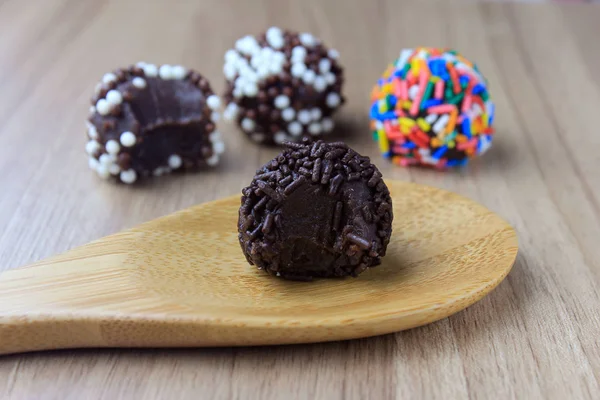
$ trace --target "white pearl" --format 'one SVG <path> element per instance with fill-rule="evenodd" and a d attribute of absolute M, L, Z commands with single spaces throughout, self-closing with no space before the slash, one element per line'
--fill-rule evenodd
<path fill-rule="evenodd" d="M 180 156 L 175 154 L 172 154 L 168 159 L 168 164 L 170 168 L 175 169 L 179 168 L 182 164 L 182 160 Z"/>
<path fill-rule="evenodd" d="M 326 98 L 326 103 L 329 108 L 333 108 L 337 107 L 340 103 L 341 101 L 340 96 L 336 93 L 332 93 L 329 93 Z"/>
<path fill-rule="evenodd" d="M 269 44 L 271 46 L 275 49 L 280 49 L 284 44 L 284 38 L 282 33 L 280 29 L 273 27 L 266 32 L 266 37 L 267 41 Z"/>
<path fill-rule="evenodd" d="M 285 62 L 286 58 L 285 54 L 280 51 L 276 51 L 278 52 L 274 52 L 272 56 L 272 61 L 276 63 L 282 64 Z"/>
<path fill-rule="evenodd" d="M 99 165 L 99 163 L 97 159 L 92 157 L 90 157 L 88 161 L 88 165 L 90 169 L 95 170 L 97 170 L 97 168 Z"/>
<path fill-rule="evenodd" d="M 215 153 L 216 154 L 214 154 L 206 160 L 207 165 L 211 166 L 215 166 L 218 164 L 219 160 L 219 155 Z"/>
<path fill-rule="evenodd" d="M 101 156 L 100 154 L 99 160 L 100 164 L 105 165 L 107 166 L 115 161 L 113 158 L 113 156 L 108 154 L 102 154 Z"/>
<path fill-rule="evenodd" d="M 251 135 L 251 139 L 256 142 L 263 142 L 265 139 L 265 135 L 261 133 L 255 133 Z"/>
<path fill-rule="evenodd" d="M 241 88 L 238 88 L 234 89 L 233 93 L 232 93 L 235 98 L 239 98 L 243 97 L 243 90 L 242 92 Z"/>
<path fill-rule="evenodd" d="M 238 52 L 236 50 L 230 49 L 226 51 L 224 58 L 226 62 L 233 62 L 237 61 L 240 57 Z"/>
<path fill-rule="evenodd" d="M 330 85 L 334 84 L 336 80 L 336 75 L 331 72 L 329 72 L 324 75 L 326 83 L 329 85 Z"/>
<path fill-rule="evenodd" d="M 295 77 L 299 77 L 298 78 L 302 77 L 305 72 L 307 68 L 305 64 L 303 63 L 294 63 L 292 66 L 291 70 L 291 74 Z"/>
<path fill-rule="evenodd" d="M 139 89 L 141 89 L 145 88 L 147 84 L 145 79 L 144 79 L 140 77 L 135 77 L 132 81 L 133 86 L 134 86 Z"/>
<path fill-rule="evenodd" d="M 173 70 L 171 66 L 167 64 L 163 65 L 159 68 L 159 74 L 160 78 L 166 80 L 173 79 Z"/>
<path fill-rule="evenodd" d="M 310 124 L 308 128 L 309 133 L 313 135 L 317 135 L 321 133 L 322 129 L 322 128 L 321 124 L 317 122 L 314 122 Z"/>
<path fill-rule="evenodd" d="M 312 118 L 311 117 L 311 112 L 308 110 L 301 110 L 298 112 L 297 119 L 298 121 L 304 125 L 306 125 L 310 123 Z"/>
<path fill-rule="evenodd" d="M 290 121 L 294 119 L 295 115 L 295 110 L 292 108 L 287 108 L 283 110 L 281 115 L 282 117 L 285 121 Z"/>
<path fill-rule="evenodd" d="M 244 131 L 249 132 L 253 131 L 255 127 L 255 123 L 252 119 L 246 118 L 244 118 L 241 122 L 241 126 Z"/>
<path fill-rule="evenodd" d="M 213 94 L 208 97 L 206 101 L 209 108 L 213 110 L 219 109 L 221 104 L 220 98 L 216 95 Z"/>
<path fill-rule="evenodd" d="M 156 77 L 158 74 L 158 69 L 156 65 L 152 64 L 146 64 L 143 66 L 144 74 L 148 77 Z"/>
<path fill-rule="evenodd" d="M 110 174 L 115 175 L 119 174 L 121 170 L 120 166 L 117 164 L 111 164 L 110 166 L 109 164 L 108 170 Z"/>
<path fill-rule="evenodd" d="M 310 84 L 314 82 L 316 77 L 316 76 L 315 72 L 311 70 L 308 70 L 304 73 L 302 78 L 305 84 Z"/>
<path fill-rule="evenodd" d="M 316 41 L 314 37 L 309 33 L 301 33 L 299 36 L 300 41 L 304 46 L 311 47 L 315 44 Z"/>
<path fill-rule="evenodd" d="M 97 139 L 99 135 L 95 126 L 88 122 L 87 123 L 87 132 L 89 137 L 93 139 Z"/>
<path fill-rule="evenodd" d="M 328 52 L 328 57 L 335 60 L 336 59 L 339 57 L 339 52 L 335 49 L 330 49 Z"/>
<path fill-rule="evenodd" d="M 218 122 L 220 119 L 220 113 L 216 111 L 213 111 L 211 114 L 211 118 L 213 122 Z"/>
<path fill-rule="evenodd" d="M 283 34 L 282 30 L 279 27 L 273 26 L 269 28 L 268 29 L 266 32 L 266 36 L 282 36 Z"/>
<path fill-rule="evenodd" d="M 258 87 L 255 83 L 251 83 L 244 86 L 244 92 L 246 96 L 251 97 L 255 97 L 258 93 Z"/>
<path fill-rule="evenodd" d="M 311 111 L 311 114 L 312 120 L 316 121 L 320 119 L 322 115 L 322 113 L 321 109 L 317 108 L 313 108 Z"/>
<path fill-rule="evenodd" d="M 277 108 L 282 109 L 283 109 L 289 106 L 290 102 L 290 100 L 288 96 L 284 95 L 278 95 L 274 100 L 274 104 Z"/>
<path fill-rule="evenodd" d="M 323 74 L 324 74 L 330 71 L 331 65 L 331 61 L 328 59 L 324 58 L 319 61 L 319 71 Z"/>
<path fill-rule="evenodd" d="M 303 129 L 301 124 L 299 122 L 295 121 L 288 125 L 288 131 L 291 135 L 296 136 L 302 135 L 301 134 Z"/>
<path fill-rule="evenodd" d="M 100 99 L 96 104 L 96 109 L 100 115 L 107 115 L 110 111 L 110 104 L 104 99 Z"/>
<path fill-rule="evenodd" d="M 166 172 L 166 169 L 162 167 L 158 167 L 153 171 L 153 175 L 158 177 L 164 175 L 162 174 Z"/>
<path fill-rule="evenodd" d="M 124 183 L 131 184 L 135 182 L 137 178 L 137 174 L 135 170 L 131 169 L 130 169 L 126 171 L 122 171 L 120 174 L 120 178 Z"/>
<path fill-rule="evenodd" d="M 184 79 L 187 73 L 187 71 L 184 67 L 180 65 L 177 65 L 172 67 L 172 77 L 175 79 Z"/>
<path fill-rule="evenodd" d="M 106 99 L 109 103 L 113 105 L 117 105 L 121 104 L 123 99 L 121 94 L 119 91 L 115 90 L 110 90 L 106 95 Z"/>
<path fill-rule="evenodd" d="M 277 75 L 281 73 L 283 70 L 283 66 L 282 64 L 273 62 L 269 66 L 269 70 L 273 75 Z"/>
<path fill-rule="evenodd" d="M 106 84 L 113 82 L 117 80 L 117 76 L 115 74 L 111 73 L 107 73 L 103 76 L 102 81 L 105 85 Z"/>
<path fill-rule="evenodd" d="M 209 139 L 212 143 L 216 142 L 221 141 L 221 135 L 219 131 L 214 131 L 209 135 Z"/>
<path fill-rule="evenodd" d="M 110 173 L 107 166 L 105 165 L 98 165 L 96 169 L 96 170 L 98 174 L 101 178 L 105 179 L 109 178 L 110 174 Z"/>
<path fill-rule="evenodd" d="M 146 64 L 147 66 L 147 63 L 143 61 L 140 61 L 135 64 L 136 67 L 141 68 L 143 69 Z"/>
<path fill-rule="evenodd" d="M 237 117 L 239 110 L 238 106 L 234 103 L 233 102 L 228 104 L 223 114 L 224 118 L 229 121 L 233 120 Z"/>
<path fill-rule="evenodd" d="M 322 128 L 324 132 L 330 132 L 334 127 L 334 123 L 332 119 L 328 118 L 323 118 L 323 119 L 321 122 Z"/>
<path fill-rule="evenodd" d="M 225 149 L 225 145 L 224 142 L 220 141 L 217 141 L 213 142 L 213 150 L 216 154 L 220 154 L 224 153 Z"/>
<path fill-rule="evenodd" d="M 320 92 L 324 91 L 327 87 L 327 84 L 325 80 L 326 79 L 321 76 L 317 76 L 315 79 L 314 83 L 314 87 L 316 91 Z"/>
<path fill-rule="evenodd" d="M 274 67 L 274 64 L 269 67 L 261 65 L 257 70 L 257 74 L 259 79 L 263 79 L 267 78 L 270 74 L 270 72 L 269 68 Z M 275 72 L 275 74 L 278 74 L 280 72 Z"/>
<path fill-rule="evenodd" d="M 87 153 L 90 155 L 92 155 L 98 151 L 101 147 L 99 143 L 98 142 L 94 140 L 89 140 L 91 141 L 88 141 L 85 148 Z"/>
<path fill-rule="evenodd" d="M 227 80 L 233 80 L 235 77 L 237 73 L 237 69 L 234 65 L 230 63 L 226 63 L 223 68 L 223 72 Z"/>
<path fill-rule="evenodd" d="M 94 106 L 90 106 L 89 109 L 89 113 L 90 115 L 95 113 L 96 111 L 96 107 Z"/>
<path fill-rule="evenodd" d="M 275 143 L 280 144 L 287 140 L 287 136 L 285 132 L 281 132 L 281 131 L 275 134 L 273 138 Z"/>
<path fill-rule="evenodd" d="M 121 134 L 119 139 L 121 144 L 125 147 L 130 147 L 134 146 L 137 140 L 135 134 L 131 133 L 133 132 L 126 131 Z"/>
<path fill-rule="evenodd" d="M 116 155 L 120 150 L 120 146 L 118 142 L 114 140 L 109 140 L 106 144 L 105 146 L 106 150 L 109 154 Z"/>

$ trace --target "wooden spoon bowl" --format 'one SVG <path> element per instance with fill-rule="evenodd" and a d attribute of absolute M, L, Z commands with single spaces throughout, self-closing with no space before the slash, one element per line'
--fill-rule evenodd
<path fill-rule="evenodd" d="M 7 271 L 0 275 L 0 354 L 66 348 L 103 347 L 182 347 L 267 345 L 342 340 L 383 334 L 423 325 L 448 316 L 476 302 L 498 285 L 509 272 L 515 260 L 518 247 L 515 231 L 507 222 L 477 203 L 447 191 L 409 183 L 388 181 L 394 208 L 393 236 L 382 264 L 355 278 L 318 280 L 310 283 L 287 281 L 272 277 L 248 265 L 238 244 L 236 227 L 239 196 L 203 204 L 147 223 L 127 231 L 109 236 L 30 266 Z"/>

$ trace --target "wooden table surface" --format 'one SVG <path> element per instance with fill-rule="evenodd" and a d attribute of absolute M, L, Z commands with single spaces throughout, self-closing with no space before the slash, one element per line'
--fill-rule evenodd
<path fill-rule="evenodd" d="M 84 123 L 94 85 L 105 71 L 141 60 L 162 63 L 179 63 L 202 71 L 217 90 L 223 89 L 222 55 L 241 35 L 258 32 L 273 24 L 314 33 L 339 51 L 346 70 L 348 103 L 339 116 L 348 142 L 377 161 L 385 177 L 411 181 L 449 189 L 479 201 L 511 222 L 518 231 L 521 248 L 518 260 L 508 278 L 484 300 L 451 317 L 425 327 L 381 337 L 337 343 L 278 347 L 181 350 L 137 350 L 67 351 L 0 357 L 0 397 L 15 399 L 167 399 L 273 399 L 282 398 L 367 399 L 536 398 L 557 399 L 599 398 L 600 392 L 600 101 L 600 53 L 598 49 L 600 7 L 588 5 L 567 6 L 496 3 L 420 2 L 340 0 L 265 0 L 253 2 L 226 0 L 168 1 L 81 0 L 0 0 L 0 270 L 16 267 L 194 204 L 239 192 L 256 168 L 277 152 L 248 143 L 234 127 L 220 124 L 228 149 L 221 166 L 211 172 L 164 178 L 140 187 L 122 187 L 99 180 L 86 166 Z M 372 84 L 401 48 L 422 45 L 454 47 L 477 62 L 488 79 L 497 108 L 497 135 L 491 151 L 464 170 L 445 173 L 396 167 L 382 161 L 368 131 L 368 95 Z"/>

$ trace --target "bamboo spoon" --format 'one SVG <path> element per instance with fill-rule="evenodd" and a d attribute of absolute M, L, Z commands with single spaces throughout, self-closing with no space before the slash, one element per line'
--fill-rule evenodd
<path fill-rule="evenodd" d="M 364 272 L 360 277 L 340 280 L 321 280 L 310 283 L 286 281 L 266 275 L 247 264 L 238 243 L 236 227 L 239 196 L 200 205 L 150 222 L 130 230 L 103 238 L 55 257 L 21 268 L 7 271 L 0 275 L 0 354 L 66 348 L 103 347 L 168 347 L 266 345 L 341 340 L 383 334 L 419 326 L 444 318 L 478 301 L 503 280 L 514 263 L 518 246 L 515 232 L 508 223 L 484 207 L 450 192 L 414 184 L 388 181 L 394 208 L 393 236 L 382 265 Z"/>

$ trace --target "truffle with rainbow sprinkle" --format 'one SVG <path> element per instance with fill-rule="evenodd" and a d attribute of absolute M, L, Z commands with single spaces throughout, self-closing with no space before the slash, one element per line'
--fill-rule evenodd
<path fill-rule="evenodd" d="M 372 132 L 384 157 L 401 166 L 418 165 L 444 169 L 466 165 L 472 156 L 481 155 L 490 148 L 493 136 L 494 104 L 490 98 L 487 82 L 476 65 L 454 50 L 421 47 L 414 49 L 404 49 L 397 60 L 389 66 L 372 90 L 370 114 Z"/>

